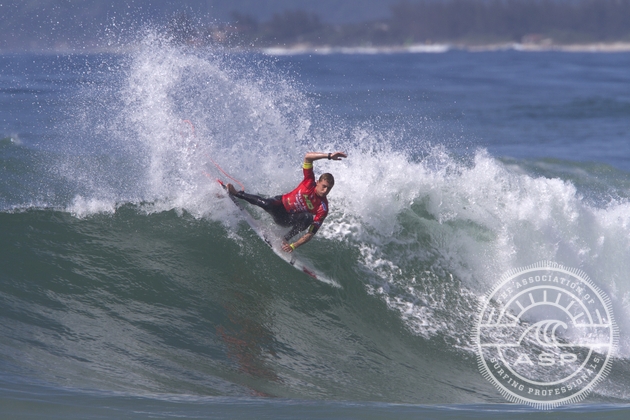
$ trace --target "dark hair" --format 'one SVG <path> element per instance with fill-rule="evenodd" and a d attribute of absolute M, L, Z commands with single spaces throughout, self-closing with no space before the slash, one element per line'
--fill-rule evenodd
<path fill-rule="evenodd" d="M 324 180 L 328 182 L 331 186 L 331 187 L 334 186 L 334 182 L 335 183 L 333 175 L 329 173 L 325 173 L 321 175 L 318 181 L 322 181 Z"/>

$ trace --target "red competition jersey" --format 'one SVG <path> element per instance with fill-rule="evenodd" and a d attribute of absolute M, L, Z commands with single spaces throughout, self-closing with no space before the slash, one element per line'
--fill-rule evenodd
<path fill-rule="evenodd" d="M 316 183 L 312 163 L 304 162 L 303 169 L 304 179 L 294 190 L 289 193 L 282 196 L 282 202 L 287 212 L 291 213 L 308 212 L 314 215 L 313 222 L 307 231 L 314 234 L 319 228 L 328 214 L 328 202 L 326 197 L 321 198 L 315 192 Z"/>

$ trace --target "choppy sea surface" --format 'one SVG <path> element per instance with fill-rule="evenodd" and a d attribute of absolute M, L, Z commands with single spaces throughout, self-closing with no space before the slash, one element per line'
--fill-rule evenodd
<path fill-rule="evenodd" d="M 0 63 L 0 418 L 112 418 L 437 418 L 628 418 L 630 393 L 630 53 L 517 52 L 513 51 L 369 54 L 305 54 L 274 56 L 176 47 L 150 34 L 122 54 L 4 54 Z M 545 260 L 582 270 L 610 300 L 619 334 L 608 375 L 578 404 L 559 407 L 550 412 L 511 403 L 479 372 L 473 335 L 480 301 L 505 272 Z M 333 172 L 337 182 L 329 197 L 331 212 L 316 238 L 297 252 L 342 287 L 332 287 L 294 269 L 276 256 L 247 225 L 215 180 L 226 172 L 257 194 L 278 195 L 298 185 L 304 152 L 346 150 L 349 158 L 340 162 L 316 161 L 315 172 Z"/>

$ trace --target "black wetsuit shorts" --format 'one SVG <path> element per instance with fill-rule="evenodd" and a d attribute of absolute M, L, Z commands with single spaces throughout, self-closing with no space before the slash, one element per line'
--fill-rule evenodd
<path fill-rule="evenodd" d="M 306 212 L 294 213 L 288 213 L 284 207 L 282 200 L 282 196 L 277 196 L 269 198 L 264 198 L 256 195 L 250 194 L 241 191 L 234 195 L 244 200 L 263 209 L 271 215 L 275 223 L 284 227 L 291 227 L 291 230 L 283 237 L 287 241 L 298 233 L 308 228 L 313 222 L 314 216 L 310 213 Z"/>

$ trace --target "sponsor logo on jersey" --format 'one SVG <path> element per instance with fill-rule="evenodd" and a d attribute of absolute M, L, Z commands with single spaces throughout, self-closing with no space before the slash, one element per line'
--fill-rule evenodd
<path fill-rule="evenodd" d="M 307 206 L 309 210 L 313 210 L 314 208 L 314 206 L 310 200 L 308 196 L 309 195 L 304 194 L 303 196 Z"/>

